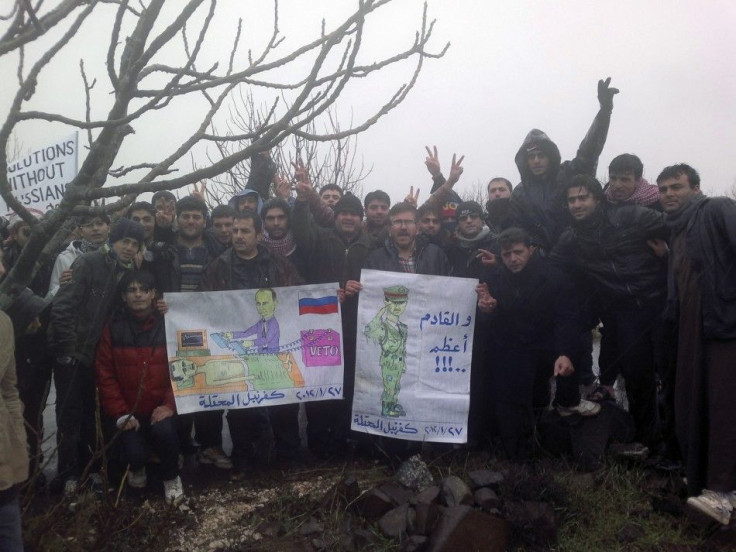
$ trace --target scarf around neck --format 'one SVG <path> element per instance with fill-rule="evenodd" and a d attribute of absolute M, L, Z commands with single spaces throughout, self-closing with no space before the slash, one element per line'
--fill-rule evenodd
<path fill-rule="evenodd" d="M 290 229 L 283 238 L 277 240 L 270 238 L 266 232 L 264 232 L 261 241 L 263 245 L 273 252 L 281 255 L 285 257 L 291 254 L 295 250 L 296 246 L 291 230 Z"/>
<path fill-rule="evenodd" d="M 486 225 L 484 225 L 479 233 L 475 237 L 471 238 L 464 238 L 458 234 L 457 239 L 460 246 L 464 248 L 472 248 L 476 246 L 476 244 L 482 241 L 488 237 L 491 233 L 490 228 Z"/>
<path fill-rule="evenodd" d="M 675 212 L 667 214 L 666 223 L 674 237 L 685 229 L 688 223 L 694 214 L 708 197 L 702 194 L 703 193 L 698 193 L 690 197 L 682 207 Z"/>
<path fill-rule="evenodd" d="M 654 205 L 659 199 L 659 191 L 657 186 L 649 183 L 646 179 L 640 178 L 637 182 L 637 186 L 632 195 L 624 201 L 617 203 L 631 203 L 646 206 Z M 604 192 L 608 201 L 612 201 L 609 187 Z"/>

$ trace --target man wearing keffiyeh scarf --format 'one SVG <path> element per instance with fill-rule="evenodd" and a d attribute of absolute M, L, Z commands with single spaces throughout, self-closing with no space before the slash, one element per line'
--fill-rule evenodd
<path fill-rule="evenodd" d="M 729 524 L 736 500 L 736 426 L 732 423 L 736 415 L 736 373 L 733 360 L 736 356 L 736 202 L 726 197 L 706 197 L 700 192 L 700 176 L 691 166 L 681 164 L 665 168 L 657 179 L 661 200 L 671 232 L 670 244 L 671 248 L 668 278 L 668 297 L 678 327 L 677 367 L 675 387 L 675 419 L 677 435 L 682 452 L 689 495 L 688 505 L 725 525 Z"/>
<path fill-rule="evenodd" d="M 659 202 L 659 194 L 657 186 L 649 183 L 646 179 L 642 178 L 643 170 L 643 165 L 640 159 L 632 154 L 623 154 L 614 158 L 609 166 L 609 181 L 604 190 L 607 199 L 612 203 L 636 204 L 662 211 Z"/>
<path fill-rule="evenodd" d="M 307 260 L 298 248 L 291 230 L 290 219 L 290 210 L 287 202 L 282 199 L 275 198 L 266 202 L 260 212 L 264 227 L 264 231 L 260 242 L 272 252 L 288 258 L 294 265 L 302 278 L 309 281 Z"/>

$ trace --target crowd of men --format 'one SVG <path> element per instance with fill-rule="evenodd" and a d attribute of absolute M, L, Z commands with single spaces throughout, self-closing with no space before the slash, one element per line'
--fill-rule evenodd
<path fill-rule="evenodd" d="M 167 503 L 177 503 L 184 496 L 178 464 L 181 451 L 198 450 L 198 462 L 230 470 L 237 480 L 264 463 L 297 461 L 301 456 L 297 404 L 177 415 L 165 349 L 162 293 L 275 288 L 306 283 L 338 282 L 343 324 L 345 376 L 343 400 L 306 402 L 308 449 L 318 459 L 342 454 L 361 438 L 350 431 L 361 270 L 366 269 L 479 279 L 470 387 L 469 447 L 495 446 L 510 459 L 524 462 L 534 457 L 534 434 L 541 416 L 552 413 L 559 422 L 587 423 L 616 409 L 617 378 L 623 379 L 633 433 L 629 439 L 667 465 L 682 463 L 692 506 L 727 525 L 736 504 L 736 433 L 734 417 L 736 338 L 736 204 L 730 199 L 703 195 L 697 170 L 683 163 L 664 168 L 653 185 L 643 179 L 643 164 L 635 154 L 617 155 L 610 164 L 605 187 L 594 176 L 606 139 L 616 92 L 609 80 L 598 83 L 600 109 L 572 161 L 563 161 L 557 145 L 541 130 L 530 130 L 514 158 L 522 180 L 514 188 L 507 178 L 490 179 L 486 205 L 462 200 L 454 189 L 464 169 L 454 155 L 447 178 L 443 177 L 437 149 L 427 148 L 426 166 L 433 180 L 431 197 L 419 206 L 412 189 L 403 202 L 393 205 L 386 191 L 372 190 L 362 200 L 332 183 L 315 189 L 302 162 L 295 162 L 292 191 L 266 153 L 253 158 L 251 179 L 229 202 L 209 210 L 200 191 L 178 200 L 170 191 L 158 191 L 149 202 L 137 201 L 114 223 L 104 214 L 81 217 L 67 245 L 8 310 L 15 332 L 15 362 L 33 468 L 39 464 L 44 392 L 52 376 L 56 389 L 58 475 L 50 485 L 71 495 L 97 469 L 96 392 L 99 396 L 105 437 L 118 435 L 130 487 L 146 487 L 149 449 L 155 451 Z M 0 451 L 0 503 L 10 503 L 27 470 L 4 470 L 24 452 L 19 444 Z M 10 226 L 4 249 L 4 270 L 11 268 L 29 238 L 29 225 L 18 218 Z M 5 402 L 15 380 L 3 347 L 0 369 Z M 403 408 L 387 390 L 382 405 L 384 416 L 400 416 Z M 600 330 L 599 375 L 593 373 L 592 329 Z M 277 297 L 259 290 L 259 312 L 267 313 Z M 233 439 L 232 455 L 222 451 L 224 419 Z M 263 315 L 264 341 L 270 317 Z M 272 181 L 277 195 L 268 196 Z"/>

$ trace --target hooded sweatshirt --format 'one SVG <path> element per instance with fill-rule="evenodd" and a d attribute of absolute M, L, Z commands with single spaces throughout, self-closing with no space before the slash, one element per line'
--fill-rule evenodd
<path fill-rule="evenodd" d="M 238 211 L 238 204 L 240 199 L 249 195 L 254 194 L 258 198 L 257 207 L 255 211 L 256 213 L 260 213 L 263 205 L 263 201 L 257 190 L 246 188 L 234 194 L 232 198 L 228 201 L 228 205 L 237 211 Z"/>
<path fill-rule="evenodd" d="M 598 161 L 607 137 L 610 120 L 610 110 L 600 109 L 588 132 L 579 147 L 575 158 L 569 161 L 562 162 L 559 149 L 542 130 L 532 129 L 525 138 L 515 157 L 515 161 L 521 177 L 521 182 L 513 191 L 510 204 L 511 218 L 513 223 L 525 229 L 531 234 L 533 242 L 544 250 L 549 251 L 570 221 L 569 215 L 565 200 L 565 185 L 576 174 L 588 174 L 594 176 Z M 541 149 L 548 157 L 550 162 L 547 172 L 540 176 L 533 175 L 528 165 L 527 152 L 534 147 Z"/>

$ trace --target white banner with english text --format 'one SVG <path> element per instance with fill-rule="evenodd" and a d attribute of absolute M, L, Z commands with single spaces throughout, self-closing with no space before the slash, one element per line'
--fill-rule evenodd
<path fill-rule="evenodd" d="M 335 291 L 339 285 L 334 283 L 290 287 L 210 292 L 168 293 L 164 295 L 169 308 L 165 316 L 168 360 L 178 413 L 263 406 L 342 398 L 344 369 L 340 304 Z"/>
<path fill-rule="evenodd" d="M 477 297 L 475 290 L 478 280 L 367 270 L 363 270 L 361 276 L 362 289 L 359 297 L 356 371 L 351 430 L 409 440 L 454 443 L 466 443 L 467 439 L 471 361 Z"/>
<path fill-rule="evenodd" d="M 36 209 L 43 213 L 58 206 L 66 189 L 66 185 L 77 176 L 78 135 L 76 131 L 63 139 L 39 149 L 20 159 L 9 163 L 7 173 L 8 183 L 13 196 L 26 208 Z M 5 201 L 0 198 L 0 215 L 5 215 L 12 212 Z"/>

